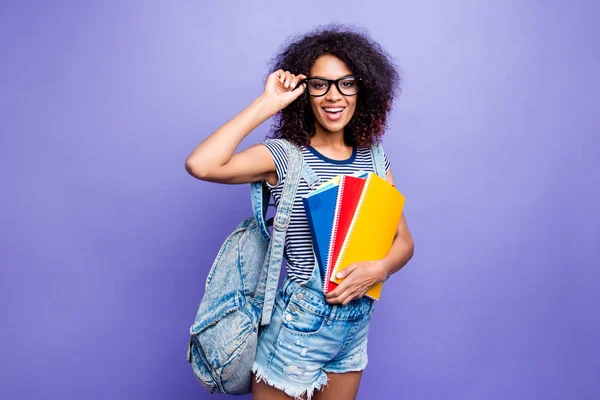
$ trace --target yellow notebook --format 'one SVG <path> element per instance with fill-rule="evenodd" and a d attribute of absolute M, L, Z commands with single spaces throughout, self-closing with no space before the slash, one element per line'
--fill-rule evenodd
<path fill-rule="evenodd" d="M 336 274 L 355 262 L 372 261 L 380 259 L 386 256 L 392 245 L 402 213 L 405 200 L 404 196 L 394 187 L 385 180 L 374 173 L 369 173 L 347 235 L 331 276 L 330 281 L 340 284 L 343 279 L 335 278 Z M 369 290 L 365 295 L 379 301 L 382 287 L 382 281 Z"/>

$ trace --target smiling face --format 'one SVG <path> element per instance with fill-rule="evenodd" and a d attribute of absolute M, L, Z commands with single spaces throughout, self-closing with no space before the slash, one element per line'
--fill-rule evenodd
<path fill-rule="evenodd" d="M 344 127 L 348 124 L 355 112 L 358 95 L 348 96 L 341 94 L 335 84 L 331 84 L 330 88 L 326 95 L 318 97 L 309 96 L 312 110 L 315 117 L 315 126 L 317 134 L 338 133 L 343 132 Z M 315 62 L 310 71 L 309 78 L 322 78 L 335 80 L 347 76 L 352 76 L 352 72 L 343 61 L 332 55 L 321 55 Z"/>

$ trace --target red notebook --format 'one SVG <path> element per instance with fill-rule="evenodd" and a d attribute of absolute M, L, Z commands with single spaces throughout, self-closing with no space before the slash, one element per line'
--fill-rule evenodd
<path fill-rule="evenodd" d="M 325 281 L 324 293 L 328 293 L 334 290 L 339 284 L 330 281 L 331 273 L 336 263 L 353 218 L 362 193 L 366 179 L 357 177 L 356 176 L 342 176 L 340 182 L 332 231 L 329 258 L 327 264 L 327 275 Z"/>

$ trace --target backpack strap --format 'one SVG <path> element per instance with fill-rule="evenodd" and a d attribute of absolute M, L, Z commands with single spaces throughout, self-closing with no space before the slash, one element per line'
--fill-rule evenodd
<path fill-rule="evenodd" d="M 303 159 L 302 173 L 302 177 L 307 183 L 310 189 L 313 190 L 317 188 L 321 184 L 322 180 L 320 177 L 318 177 L 311 167 Z M 266 226 L 268 227 L 273 225 L 274 218 L 273 217 L 265 221 Z M 263 195 L 268 199 L 270 195 L 267 188 L 263 186 L 266 191 L 263 191 Z M 273 205 L 273 206 L 276 204 L 267 204 L 264 209 L 263 215 L 266 219 L 266 213 L 268 206 Z M 263 199 L 266 203 L 265 197 Z"/>
<path fill-rule="evenodd" d="M 376 143 L 371 146 L 371 156 L 373 163 L 374 168 L 374 172 L 379 176 L 385 179 L 386 177 L 385 164 L 385 160 L 383 151 L 382 147 L 380 143 Z"/>
<path fill-rule="evenodd" d="M 266 241 L 270 241 L 270 235 L 265 220 L 269 204 L 268 203 L 270 196 L 268 189 L 264 183 L 260 181 L 251 183 L 251 198 L 253 214 L 258 223 L 261 232 Z"/>
<path fill-rule="evenodd" d="M 255 182 L 251 184 L 251 195 L 253 214 L 258 223 L 264 238 L 268 241 L 270 240 L 270 234 L 267 227 L 273 225 L 274 217 L 266 221 L 266 217 L 269 205 L 270 192 L 263 182 Z M 307 183 L 310 188 L 314 189 L 321 184 L 322 180 L 316 174 L 308 164 L 302 158 L 302 177 Z M 288 145 L 288 150 L 292 148 L 295 149 L 287 152 L 291 155 L 291 151 L 299 151 L 299 149 L 291 143 L 284 139 L 280 139 Z"/>
<path fill-rule="evenodd" d="M 286 233 L 290 220 L 294 202 L 302 173 L 305 169 L 301 168 L 304 161 L 301 151 L 294 145 L 286 141 L 288 148 L 288 167 L 280 201 L 273 223 L 273 233 L 270 239 L 266 256 L 260 273 L 254 298 L 257 305 L 263 302 L 261 324 L 269 325 L 278 285 L 283 256 Z M 268 198 L 263 191 L 263 183 L 257 182 L 252 184 L 252 198 L 255 215 L 264 234 L 269 235 L 264 220 Z"/>

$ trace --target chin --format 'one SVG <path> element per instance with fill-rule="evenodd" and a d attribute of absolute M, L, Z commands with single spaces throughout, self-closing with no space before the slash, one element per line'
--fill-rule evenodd
<path fill-rule="evenodd" d="M 326 131 L 331 132 L 336 132 L 342 130 L 347 126 L 348 122 L 349 121 L 339 121 L 335 123 L 317 121 L 322 128 Z"/>

